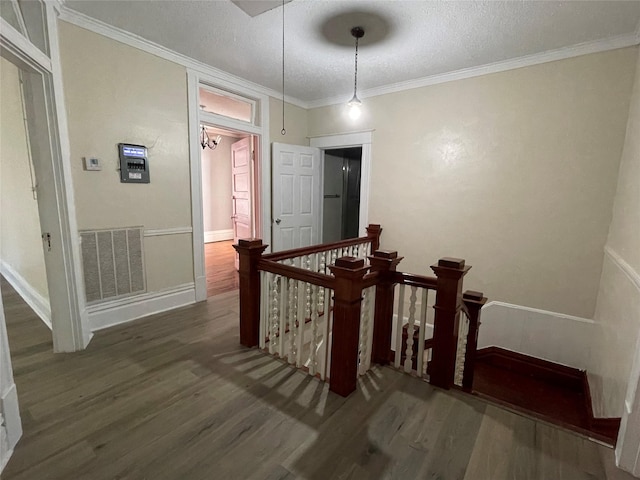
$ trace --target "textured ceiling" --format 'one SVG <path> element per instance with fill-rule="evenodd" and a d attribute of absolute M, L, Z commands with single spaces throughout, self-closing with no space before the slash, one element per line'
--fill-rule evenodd
<path fill-rule="evenodd" d="M 349 28 L 359 23 L 367 32 L 361 42 L 359 61 L 359 91 L 494 63 L 584 43 L 634 34 L 640 18 L 640 1 L 509 1 L 505 2 L 365 1 L 295 0 L 285 5 L 286 39 L 286 74 L 287 94 L 306 102 L 343 96 L 348 100 L 353 90 L 353 43 Z M 230 1 L 168 1 L 66 0 L 65 6 L 210 65 L 277 91 L 281 91 L 282 6 L 251 17 Z"/>

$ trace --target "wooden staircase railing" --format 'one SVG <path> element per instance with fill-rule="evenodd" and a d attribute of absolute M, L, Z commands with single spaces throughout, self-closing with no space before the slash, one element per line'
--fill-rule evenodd
<path fill-rule="evenodd" d="M 477 292 L 462 292 L 462 280 L 469 269 L 461 259 L 444 258 L 431 267 L 436 277 L 431 277 L 398 272 L 397 267 L 402 259 L 396 252 L 379 250 L 380 225 L 369 225 L 366 237 L 263 255 L 266 246 L 258 239 L 241 240 L 234 247 L 239 254 L 240 292 L 240 343 L 248 347 L 259 347 L 330 383 L 330 391 L 346 396 L 356 389 L 357 377 L 367 371 L 372 363 L 389 364 L 420 377 L 439 387 L 471 389 L 481 307 L 487 299 Z"/>

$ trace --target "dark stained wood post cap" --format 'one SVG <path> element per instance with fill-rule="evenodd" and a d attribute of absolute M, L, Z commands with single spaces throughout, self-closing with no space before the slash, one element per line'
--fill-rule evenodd
<path fill-rule="evenodd" d="M 396 259 L 398 256 L 398 252 L 396 251 L 382 250 L 377 250 L 373 253 L 373 257 L 389 259 Z"/>
<path fill-rule="evenodd" d="M 356 270 L 364 267 L 364 259 L 352 257 L 341 257 L 336 260 L 335 265 L 337 267 L 339 267 L 352 270 Z"/>
<path fill-rule="evenodd" d="M 438 267 L 442 267 L 458 269 L 463 269 L 465 265 L 465 260 L 461 259 L 448 257 L 445 257 L 438 260 Z"/>
<path fill-rule="evenodd" d="M 475 291 L 468 290 L 464 292 L 463 297 L 465 299 L 473 300 L 478 301 L 483 299 L 484 297 L 483 293 Z"/>

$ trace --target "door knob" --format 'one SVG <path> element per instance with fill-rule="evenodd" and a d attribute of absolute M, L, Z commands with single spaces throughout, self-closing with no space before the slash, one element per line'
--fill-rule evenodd
<path fill-rule="evenodd" d="M 275 219 L 275 222 L 278 226 L 281 222 L 281 219 L 280 218 L 276 218 L 278 219 Z"/>

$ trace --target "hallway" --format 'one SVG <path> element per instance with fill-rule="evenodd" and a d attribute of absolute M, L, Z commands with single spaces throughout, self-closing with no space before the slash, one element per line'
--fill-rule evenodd
<path fill-rule="evenodd" d="M 525 479 L 631 479 L 613 467 L 613 451 L 576 435 L 506 411 L 469 396 L 441 390 L 388 368 L 376 368 L 360 379 L 358 391 L 347 399 L 328 392 L 328 386 L 254 349 L 238 346 L 238 294 L 226 293 L 204 302 L 96 333 L 88 349 L 81 353 L 52 355 L 49 331 L 4 280 L 2 290 L 24 430 L 24 435 L 2 476 L 3 480 L 32 479 L 245 479 L 329 479 L 430 478 L 478 480 Z"/>

